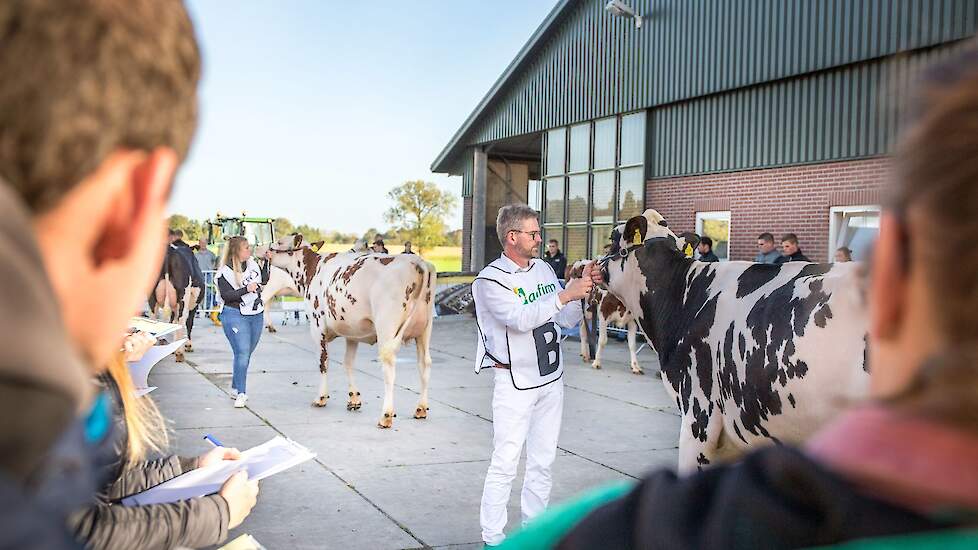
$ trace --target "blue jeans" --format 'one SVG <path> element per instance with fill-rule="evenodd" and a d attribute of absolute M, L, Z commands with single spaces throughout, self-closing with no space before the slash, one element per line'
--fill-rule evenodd
<path fill-rule="evenodd" d="M 224 332 L 231 346 L 233 353 L 233 365 L 232 388 L 241 393 L 246 393 L 246 379 L 251 355 L 257 346 L 263 329 L 263 315 L 259 314 L 249 315 L 242 315 L 239 309 L 231 307 L 225 307 L 220 314 L 220 318 Z"/>

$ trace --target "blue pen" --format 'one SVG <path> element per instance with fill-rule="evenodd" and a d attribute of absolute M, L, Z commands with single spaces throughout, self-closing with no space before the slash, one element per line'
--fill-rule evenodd
<path fill-rule="evenodd" d="M 223 447 L 223 444 L 215 438 L 209 434 L 207 434 L 202 438 L 209 442 L 216 447 Z"/>

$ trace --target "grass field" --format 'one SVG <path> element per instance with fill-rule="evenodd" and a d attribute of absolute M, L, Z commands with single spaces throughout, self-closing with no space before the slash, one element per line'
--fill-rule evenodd
<path fill-rule="evenodd" d="M 438 272 L 454 272 L 461 271 L 461 247 L 436 247 L 425 251 L 422 255 L 424 259 L 434 264 Z M 353 245 L 352 243 L 328 243 L 323 246 L 321 250 L 327 252 L 345 252 L 351 249 Z M 403 251 L 403 246 L 397 245 L 387 245 L 389 252 L 393 254 L 398 254 Z"/>

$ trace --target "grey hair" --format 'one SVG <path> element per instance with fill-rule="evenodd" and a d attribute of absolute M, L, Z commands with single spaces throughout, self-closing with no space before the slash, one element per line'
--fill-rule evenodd
<path fill-rule="evenodd" d="M 505 246 L 506 237 L 510 231 L 521 230 L 523 221 L 531 218 L 535 219 L 539 216 L 537 211 L 525 204 L 511 204 L 500 208 L 497 216 L 496 225 L 497 236 L 501 244 Z"/>

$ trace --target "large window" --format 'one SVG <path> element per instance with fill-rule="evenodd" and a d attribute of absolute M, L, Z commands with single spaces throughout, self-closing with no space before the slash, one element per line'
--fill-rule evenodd
<path fill-rule="evenodd" d="M 645 171 L 644 167 L 646 116 L 645 111 L 549 130 L 545 134 L 544 153 L 546 178 L 542 186 L 544 195 L 542 202 L 545 239 L 557 239 L 570 264 L 581 258 L 595 258 L 602 255 L 614 224 L 640 214 L 644 209 Z"/>
<path fill-rule="evenodd" d="M 853 261 L 863 261 L 867 259 L 869 251 L 879 232 L 879 223 L 880 207 L 876 205 L 866 205 L 863 206 L 834 207 L 830 209 L 830 246 L 828 252 L 828 261 L 834 261 L 834 252 L 841 247 L 849 248 L 852 252 Z"/>
<path fill-rule="evenodd" d="M 696 231 L 698 235 L 709 237 L 713 242 L 712 250 L 722 262 L 729 260 L 730 222 L 730 211 L 711 211 L 709 212 L 696 212 Z"/>

